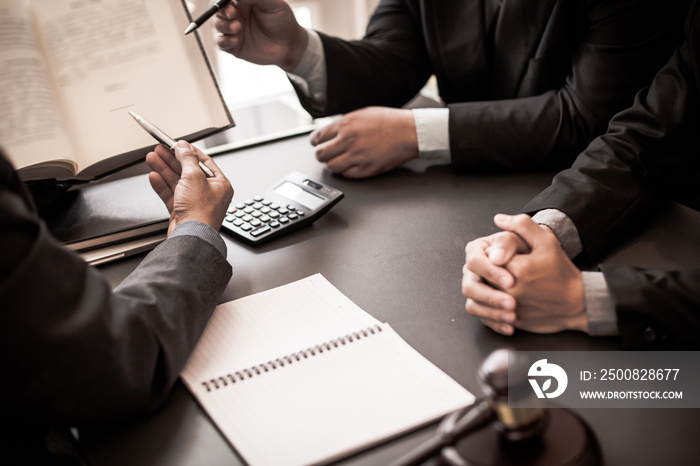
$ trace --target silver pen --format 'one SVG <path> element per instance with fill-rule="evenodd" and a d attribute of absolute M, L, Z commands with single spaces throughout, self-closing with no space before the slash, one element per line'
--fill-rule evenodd
<path fill-rule="evenodd" d="M 238 6 L 237 0 L 220 0 L 215 3 L 201 15 L 190 23 L 190 24 L 186 29 L 184 33 L 186 35 L 190 33 L 198 28 L 214 15 L 218 13 L 221 9 L 227 5 L 228 3 L 233 2 L 234 6 Z"/>
<path fill-rule="evenodd" d="M 135 113 L 131 111 L 128 112 L 144 130 L 145 130 L 159 142 L 165 145 L 174 153 L 177 142 L 149 121 Z M 208 178 L 215 177 L 214 172 L 200 161 L 198 161 L 199 166 Z"/>

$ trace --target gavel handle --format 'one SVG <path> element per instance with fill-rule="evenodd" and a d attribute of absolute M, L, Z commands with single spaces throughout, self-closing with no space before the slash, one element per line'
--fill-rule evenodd
<path fill-rule="evenodd" d="M 390 466 L 415 466 L 420 464 L 435 454 L 442 448 L 450 444 L 456 439 L 477 428 L 494 418 L 494 414 L 490 406 L 484 399 L 476 403 L 466 414 L 455 423 L 452 429 L 435 436 L 417 447 L 390 464 Z"/>

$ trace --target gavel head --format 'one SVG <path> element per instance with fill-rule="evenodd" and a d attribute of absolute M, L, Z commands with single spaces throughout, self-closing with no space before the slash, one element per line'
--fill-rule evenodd
<path fill-rule="evenodd" d="M 516 442 L 532 439 L 538 437 L 546 426 L 548 419 L 548 414 L 542 402 L 534 393 L 528 381 L 527 374 L 532 362 L 524 354 L 504 349 L 499 349 L 490 354 L 481 364 L 477 374 L 477 378 L 486 399 L 497 417 L 494 427 L 506 440 Z"/>

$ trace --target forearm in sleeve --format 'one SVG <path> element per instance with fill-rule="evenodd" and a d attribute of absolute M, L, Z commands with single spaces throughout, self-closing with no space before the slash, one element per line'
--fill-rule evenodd
<path fill-rule="evenodd" d="M 300 61 L 295 69 L 287 75 L 290 80 L 296 87 L 301 94 L 307 98 L 308 102 L 316 111 L 321 112 L 325 109 L 327 98 L 327 77 L 325 57 L 322 42 L 317 32 L 307 28 L 308 40 L 307 47 Z"/>
<path fill-rule="evenodd" d="M 10 405 L 3 404 L 4 412 L 26 422 L 65 425 L 83 425 L 122 418 L 152 410 L 164 399 L 183 367 L 231 276 L 231 268 L 221 250 L 204 240 L 189 234 L 169 238 L 146 256 L 138 267 L 113 291 L 99 270 L 86 264 L 79 256 L 65 248 L 50 236 L 45 226 L 29 213 L 18 208 L 15 212 L 7 212 L 3 236 L 22 252 L 22 261 L 7 269 L 0 284 L 0 300 L 3 304 L 2 365 L 7 376 L 0 392 L 4 400 L 12 400 Z"/>
<path fill-rule="evenodd" d="M 308 99 L 308 103 L 320 111 L 324 109 L 327 97 L 326 92 L 327 80 L 325 59 L 322 41 L 316 32 L 308 29 L 309 41 L 306 50 L 297 66 L 291 73 L 287 73 L 288 77 L 297 87 L 300 92 Z M 449 110 L 445 108 L 437 109 L 414 109 L 413 111 L 417 134 L 419 154 L 421 159 L 450 163 L 448 126 L 449 120 Z"/>

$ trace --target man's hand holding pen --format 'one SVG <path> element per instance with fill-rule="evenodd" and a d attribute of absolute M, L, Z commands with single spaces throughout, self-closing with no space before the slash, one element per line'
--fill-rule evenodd
<path fill-rule="evenodd" d="M 168 235 L 179 225 L 187 221 L 201 221 L 217 230 L 220 228 L 233 195 L 233 187 L 212 159 L 197 148 L 184 141 L 179 141 L 175 147 L 174 153 L 161 144 L 156 147 L 154 151 L 147 154 L 146 161 L 152 171 L 149 175 L 149 180 L 153 188 L 165 204 L 171 214 Z M 215 177 L 207 177 L 199 166 L 200 161 L 214 173 Z"/>
<path fill-rule="evenodd" d="M 218 34 L 217 45 L 223 50 L 239 58 L 261 65 L 276 65 L 288 72 L 294 70 L 306 49 L 308 38 L 306 30 L 299 25 L 289 5 L 282 0 L 239 0 L 222 7 L 212 20 L 214 28 Z"/>

